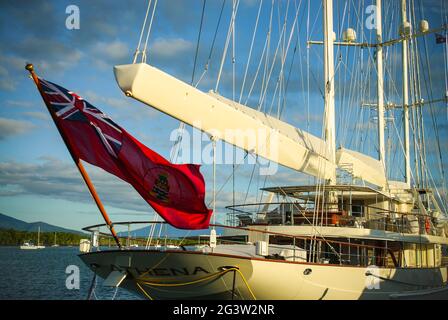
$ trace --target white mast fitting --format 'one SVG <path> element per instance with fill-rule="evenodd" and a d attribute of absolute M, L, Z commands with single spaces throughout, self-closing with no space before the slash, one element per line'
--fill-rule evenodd
<path fill-rule="evenodd" d="M 404 136 L 405 162 L 405 181 L 408 188 L 412 187 L 411 186 L 411 179 L 410 156 L 409 120 L 409 108 L 408 85 L 408 67 L 407 63 L 408 59 L 408 41 L 406 37 L 410 31 L 410 26 L 407 21 L 406 6 L 406 0 L 401 0 L 401 13 L 402 17 L 401 36 L 403 37 L 402 46 L 402 72 L 403 114 Z"/>
<path fill-rule="evenodd" d="M 383 61 L 382 46 L 378 45 L 376 48 L 377 76 L 377 98 L 378 104 L 377 108 L 378 114 L 378 127 L 379 159 L 385 169 L 386 169 L 385 146 L 384 130 L 385 126 L 384 115 L 384 104 L 383 65 Z M 382 7 L 381 0 L 376 0 L 376 28 L 377 42 L 378 44 L 382 43 Z"/>
<path fill-rule="evenodd" d="M 325 134 L 325 141 L 329 158 L 332 163 L 336 163 L 336 142 L 335 119 L 335 103 L 334 80 L 334 43 L 333 20 L 333 0 L 323 0 L 323 19 L 324 41 L 324 74 L 325 88 L 324 92 L 325 114 L 325 126 L 324 130 Z M 329 179 L 329 184 L 332 185 L 336 184 L 336 170 L 333 170 Z"/>

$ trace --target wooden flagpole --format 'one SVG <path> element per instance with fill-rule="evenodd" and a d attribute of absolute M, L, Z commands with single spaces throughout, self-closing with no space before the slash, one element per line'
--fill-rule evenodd
<path fill-rule="evenodd" d="M 46 106 L 66 146 L 72 158 L 85 182 L 90 192 L 110 231 L 115 241 L 120 249 L 122 248 L 121 244 L 117 235 L 114 229 L 113 224 L 108 215 L 99 197 L 93 184 L 82 163 L 78 157 L 76 157 L 71 149 L 67 139 L 64 133 L 59 126 L 56 120 L 56 116 L 51 112 L 50 105 L 45 96 L 43 90 L 41 86 L 38 78 L 34 71 L 33 64 L 26 64 L 25 69 L 29 71 L 32 78 L 45 103 Z"/>

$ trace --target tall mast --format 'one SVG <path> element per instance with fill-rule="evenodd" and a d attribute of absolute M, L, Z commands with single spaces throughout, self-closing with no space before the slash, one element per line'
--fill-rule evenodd
<path fill-rule="evenodd" d="M 329 160 L 334 163 L 336 162 L 336 143 L 335 120 L 335 103 L 334 80 L 334 49 L 333 16 L 333 0 L 323 0 L 323 19 L 324 41 L 324 69 L 325 93 L 324 97 L 325 111 L 325 140 L 329 156 Z M 336 171 L 335 169 L 328 183 L 332 185 L 336 184 Z"/>
<path fill-rule="evenodd" d="M 409 132 L 409 107 L 408 84 L 408 67 L 407 63 L 408 59 L 408 41 L 406 38 L 406 33 L 405 28 L 407 23 L 406 4 L 406 0 L 401 0 L 402 31 L 404 37 L 402 43 L 402 78 L 403 100 L 403 119 L 404 133 L 405 165 L 405 180 L 409 189 L 411 185 L 410 153 Z"/>
<path fill-rule="evenodd" d="M 384 168 L 386 168 L 385 148 L 384 127 L 385 129 L 384 112 L 384 104 L 383 63 L 382 46 L 380 45 L 376 47 L 377 77 L 378 78 L 377 82 L 378 120 L 378 138 L 379 146 L 378 155 L 381 162 Z M 381 0 L 376 0 L 376 28 L 377 44 L 382 43 L 382 7 Z"/>

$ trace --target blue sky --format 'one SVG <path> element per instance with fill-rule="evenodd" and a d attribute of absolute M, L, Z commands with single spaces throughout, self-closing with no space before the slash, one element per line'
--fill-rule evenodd
<path fill-rule="evenodd" d="M 0 169 L 0 212 L 30 222 L 39 220 L 69 228 L 79 229 L 84 226 L 101 222 L 101 218 L 78 174 L 33 84 L 24 68 L 25 62 L 32 62 L 40 76 L 74 91 L 108 114 L 118 123 L 149 147 L 168 158 L 172 144 L 169 140 L 170 132 L 178 126 L 178 122 L 131 99 L 124 97 L 115 82 L 112 67 L 117 64 L 130 63 L 137 44 L 147 2 L 142 0 L 118 1 L 29 1 L 19 0 L 0 2 Z M 306 58 L 306 34 L 308 5 L 310 12 L 309 26 L 311 39 L 321 40 L 320 2 L 303 0 L 275 1 L 272 41 L 277 41 L 284 13 L 289 8 L 287 28 L 291 27 L 296 7 L 300 7 L 298 18 L 298 33 L 293 34 L 291 50 L 296 49 L 297 55 L 289 54 L 286 65 L 293 65 L 283 119 L 320 137 L 323 105 L 321 94 L 322 68 L 321 48 L 313 46 L 310 50 L 309 97 L 307 87 Z M 191 81 L 202 3 L 198 0 L 159 0 L 149 44 L 149 63 L 187 82 Z M 343 89 L 351 87 L 356 79 L 352 60 L 362 51 L 336 50 L 336 62 L 340 61 L 337 76 L 337 108 L 342 108 L 337 119 L 339 144 L 375 156 L 377 144 L 371 113 L 355 111 L 355 102 L 342 99 Z M 152 219 L 152 210 L 131 187 L 99 169 L 87 167 L 113 221 Z M 241 0 L 236 26 L 236 83 L 240 89 L 259 2 L 255 0 Z M 195 74 L 197 80 L 207 61 L 222 2 L 218 0 L 208 0 Z M 346 12 L 335 17 L 335 30 L 339 39 L 342 30 L 350 24 L 357 30 L 358 36 L 366 40 L 372 39 L 373 33 L 364 28 L 364 13 L 357 8 L 358 2 L 335 1 L 335 11 Z M 230 17 L 231 1 L 227 1 L 216 41 L 209 70 L 198 87 L 203 90 L 213 90 Z M 257 189 L 264 185 L 264 177 L 252 176 L 253 166 L 244 165 L 238 169 L 235 191 L 237 202 L 250 202 L 261 196 Z M 443 96 L 446 76 L 443 71 L 443 45 L 435 46 L 433 37 L 428 37 L 428 43 L 431 59 L 434 96 Z M 254 56 L 249 69 L 249 76 L 253 77 L 265 40 L 272 1 L 265 0 L 262 7 L 261 20 L 254 47 Z M 311 183 L 311 178 L 282 168 L 277 176 L 268 178 L 266 185 Z M 425 1 L 424 15 L 432 27 L 440 26 L 446 8 L 440 9 L 440 1 Z M 446 104 L 440 103 L 435 105 L 442 146 L 445 158 L 447 147 L 447 129 Z M 80 9 L 80 30 L 68 30 L 65 26 L 67 5 L 76 4 Z M 219 92 L 232 99 L 231 61 L 227 58 Z M 232 180 L 218 194 L 219 214 L 225 213 L 224 206 L 232 203 Z M 230 175 L 233 166 L 219 165 L 217 185 L 221 187 Z M 211 167 L 205 165 L 201 168 L 207 182 L 207 200 L 211 194 Z M 360 120 L 365 121 L 366 135 L 354 142 Z M 440 182 L 436 154 L 428 157 L 436 178 Z M 399 153 L 392 161 L 400 168 L 395 173 L 397 179 L 402 178 L 401 157 Z M 247 103 L 256 107 L 260 83 Z M 400 67 L 396 67 L 390 76 L 398 87 Z M 389 51 L 388 61 L 398 60 L 399 49 Z M 395 37 L 396 24 L 385 32 L 391 37 Z M 383 6 L 388 13 L 396 9 L 395 3 Z M 393 15 L 385 15 L 385 22 L 394 24 Z M 398 151 L 397 143 L 390 142 L 390 151 Z M 397 100 L 391 88 L 389 100 Z M 434 138 L 434 133 L 429 128 L 428 139 Z M 372 98 L 375 94 L 369 93 L 363 98 Z M 270 107 L 267 102 L 262 108 L 267 111 Z M 394 135 L 396 130 L 390 127 L 390 136 Z M 364 59 L 369 60 L 369 54 L 365 53 Z M 366 67 L 365 72 L 374 72 Z M 218 220 L 225 220 L 222 214 Z"/>

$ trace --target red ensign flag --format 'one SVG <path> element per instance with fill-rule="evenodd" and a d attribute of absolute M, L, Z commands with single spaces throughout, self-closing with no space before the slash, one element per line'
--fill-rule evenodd
<path fill-rule="evenodd" d="M 99 167 L 131 184 L 156 212 L 174 227 L 184 229 L 201 229 L 208 228 L 212 211 L 207 208 L 204 202 L 205 192 L 205 184 L 198 165 L 190 164 L 173 164 L 141 143 L 113 121 L 109 117 L 80 97 L 64 88 L 45 80 L 39 79 L 45 101 L 54 115 L 58 126 L 63 132 L 74 155 L 91 164 Z"/>

